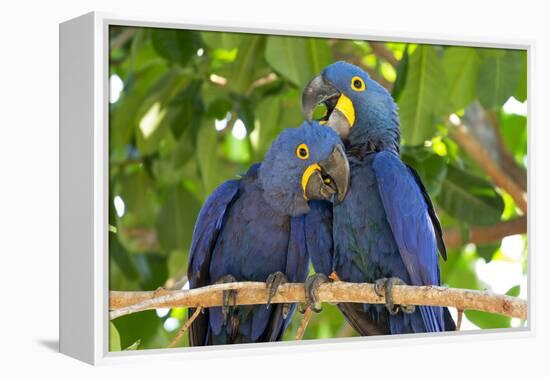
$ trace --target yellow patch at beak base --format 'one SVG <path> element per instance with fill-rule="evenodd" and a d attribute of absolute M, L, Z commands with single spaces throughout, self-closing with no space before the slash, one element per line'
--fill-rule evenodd
<path fill-rule="evenodd" d="M 335 109 L 337 109 L 345 116 L 349 123 L 351 129 L 352 126 L 353 127 L 355 120 L 355 112 L 354 107 L 352 102 L 348 97 L 343 94 L 341 94 L 339 98 L 335 107 Z"/>
<path fill-rule="evenodd" d="M 321 167 L 317 164 L 313 164 L 309 166 L 308 166 L 303 174 L 301 183 L 303 191 L 304 199 L 308 200 L 306 193 L 306 190 L 308 182 L 312 174 L 316 171 L 321 171 Z"/>

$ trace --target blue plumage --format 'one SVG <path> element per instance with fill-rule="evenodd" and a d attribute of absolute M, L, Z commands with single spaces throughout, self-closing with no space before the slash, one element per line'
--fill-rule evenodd
<path fill-rule="evenodd" d="M 336 133 L 328 128 L 313 124 L 283 131 L 273 143 L 263 163 L 252 166 L 242 178 L 226 182 L 214 191 L 205 203 L 196 222 L 189 259 L 188 272 L 191 288 L 214 284 L 229 274 L 237 281 L 265 281 L 274 272 L 282 272 L 290 282 L 303 282 L 306 277 L 309 263 L 304 216 L 309 210 L 305 189 L 315 198 L 315 188 L 323 188 L 314 178 L 323 171 L 322 167 L 304 178 L 305 171 L 312 165 L 323 165 L 322 161 L 334 155 L 334 151 L 342 151 L 341 155 L 345 159 L 340 139 Z M 238 306 L 229 309 L 227 319 L 221 307 L 205 309 L 191 325 L 189 336 L 191 346 L 280 340 L 296 305 L 291 306 L 289 315 L 285 317 L 281 303 L 273 305 Z"/>
<path fill-rule="evenodd" d="M 329 110 L 326 119 L 328 126 L 338 131 L 346 141 L 346 148 L 351 170 L 350 188 L 343 203 L 333 208 L 333 245 L 317 249 L 311 248 L 311 258 L 316 270 L 325 273 L 335 272 L 341 280 L 355 282 L 373 282 L 385 278 L 398 278 L 409 285 L 440 285 L 438 248 L 446 256 L 439 223 L 430 199 L 418 175 L 399 159 L 399 120 L 395 103 L 388 92 L 359 68 L 344 62 L 338 62 L 324 69 L 321 75 L 313 80 L 304 91 L 303 104 L 306 115 L 311 116 L 313 106 L 323 101 Z M 455 329 L 447 308 L 431 307 L 419 307 L 411 314 L 401 311 L 392 316 L 383 305 L 362 305 L 340 304 L 340 308 L 353 327 L 363 335 L 386 333 L 435 332 Z M 327 255 L 331 255 L 332 269 L 327 270 Z M 310 216 L 319 216 L 311 213 L 306 216 L 306 227 Z"/>

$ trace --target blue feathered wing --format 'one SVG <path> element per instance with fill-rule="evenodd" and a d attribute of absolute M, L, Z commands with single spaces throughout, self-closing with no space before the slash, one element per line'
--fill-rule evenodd
<path fill-rule="evenodd" d="M 432 217 L 433 207 L 426 202 L 424 188 L 417 183 L 418 177 L 394 154 L 390 152 L 379 152 L 375 158 L 373 164 L 379 191 L 388 222 L 391 228 L 401 256 L 410 278 L 410 282 L 414 285 L 440 285 L 440 278 L 438 248 L 438 234 Z M 434 307 L 423 306 L 419 308 L 427 332 L 445 331 L 444 314 L 443 307 Z"/>
<path fill-rule="evenodd" d="M 224 183 L 213 192 L 202 207 L 196 222 L 193 234 L 193 238 L 190 250 L 188 269 L 188 276 L 191 288 L 199 287 L 208 285 L 209 281 L 209 270 L 212 251 L 215 246 L 218 235 L 222 228 L 225 214 L 232 202 L 238 197 L 239 187 L 239 181 L 235 180 L 231 180 Z M 206 340 L 208 328 L 208 315 L 205 313 L 196 318 L 189 329 L 189 339 L 190 345 L 204 345 Z M 193 313 L 195 309 L 189 309 L 189 318 Z"/>

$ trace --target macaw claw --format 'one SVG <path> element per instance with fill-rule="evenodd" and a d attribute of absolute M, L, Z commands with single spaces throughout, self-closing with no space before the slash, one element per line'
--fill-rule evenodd
<path fill-rule="evenodd" d="M 393 299 L 392 290 L 395 285 L 408 285 L 400 279 L 395 277 L 390 278 L 384 278 L 376 280 L 374 284 L 374 289 L 376 294 L 381 297 L 384 296 L 385 298 L 385 305 L 387 309 L 391 315 L 396 315 L 400 310 L 406 314 L 412 314 L 415 310 L 415 305 L 395 305 Z"/>
<path fill-rule="evenodd" d="M 322 309 L 319 303 L 319 299 L 318 297 L 317 290 L 321 284 L 326 283 L 332 281 L 324 274 L 320 273 L 316 273 L 316 274 L 309 276 L 306 280 L 304 284 L 306 301 L 307 306 L 311 308 L 311 310 L 317 313 L 321 313 Z"/>
<path fill-rule="evenodd" d="M 224 290 L 222 298 L 222 312 L 224 319 L 224 325 L 228 324 L 227 323 L 228 308 L 236 305 L 237 297 L 237 291 L 233 289 L 228 290 Z M 215 284 L 220 284 L 236 282 L 237 281 L 235 277 L 231 275 L 226 275 L 216 281 Z M 231 300 L 231 305 L 230 303 Z"/>
<path fill-rule="evenodd" d="M 279 271 L 276 272 L 269 275 L 266 281 L 267 293 L 267 302 L 266 307 L 270 306 L 272 299 L 275 295 L 280 285 L 289 282 L 285 274 Z M 283 306 L 283 315 L 286 319 L 285 313 L 285 309 Z M 288 308 L 286 308 L 286 314 L 288 314 Z M 283 304 L 288 307 L 288 304 Z"/>

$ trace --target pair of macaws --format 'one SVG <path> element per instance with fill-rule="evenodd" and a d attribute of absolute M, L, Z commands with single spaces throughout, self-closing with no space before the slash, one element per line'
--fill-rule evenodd
<path fill-rule="evenodd" d="M 428 194 L 416 172 L 399 159 L 400 130 L 396 106 L 390 94 L 358 67 L 344 62 L 337 62 L 327 67 L 305 87 L 302 98 L 302 109 L 308 120 L 300 127 L 286 129 L 274 140 L 262 163 L 253 165 L 242 178 L 226 182 L 213 192 L 201 210 L 195 226 L 188 264 L 188 275 L 191 288 L 232 281 L 267 281 L 268 304 L 279 286 L 287 282 L 305 282 L 308 305 L 316 309 L 316 290 L 319 284 L 334 279 L 346 281 L 374 283 L 379 294 L 385 293 L 386 305 L 341 303 L 337 306 L 354 329 L 362 335 L 396 334 L 455 330 L 455 326 L 447 308 L 422 306 L 417 308 L 393 304 L 391 289 L 394 284 L 440 285 L 438 250 L 446 258 L 441 228 Z M 246 306 L 230 306 L 235 292 L 224 292 L 224 307 L 203 309 L 189 329 L 189 343 L 193 346 L 280 340 L 295 309 L 295 305 L 278 304 Z M 326 105 L 327 113 L 319 122 L 311 120 L 314 109 L 319 103 Z M 317 273 L 307 278 L 310 259 Z"/>

